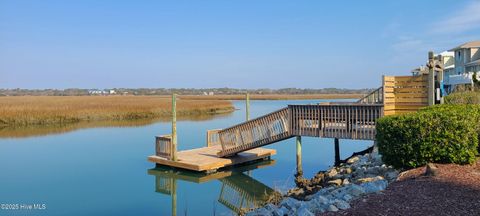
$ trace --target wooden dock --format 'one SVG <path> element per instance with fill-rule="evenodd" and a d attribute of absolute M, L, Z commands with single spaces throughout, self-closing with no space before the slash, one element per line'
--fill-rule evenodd
<path fill-rule="evenodd" d="M 241 164 L 258 160 L 265 158 L 268 158 L 276 154 L 276 150 L 272 149 L 260 148 L 253 149 L 239 153 L 234 156 L 226 158 L 219 157 L 217 154 L 221 151 L 222 147 L 219 145 L 214 146 L 204 147 L 195 149 L 180 151 L 177 152 L 177 161 L 173 161 L 167 157 L 153 155 L 148 157 L 148 160 L 157 164 L 196 171 L 212 172 L 222 168 Z"/>
<path fill-rule="evenodd" d="M 412 112 L 429 105 L 432 100 L 433 85 L 429 84 L 431 79 L 424 75 L 418 76 L 397 76 L 393 77 L 383 76 L 383 85 L 356 102 L 350 103 L 328 103 L 297 105 L 290 105 L 284 108 L 250 120 L 248 111 L 246 121 L 224 129 L 207 130 L 207 147 L 177 152 L 175 106 L 173 105 L 172 135 L 156 136 L 156 154 L 147 159 L 152 162 L 163 165 L 197 171 L 214 171 L 218 169 L 260 159 L 274 155 L 276 151 L 271 149 L 259 148 L 270 144 L 294 137 L 297 139 L 297 161 L 300 161 L 301 141 L 302 136 L 326 138 L 334 138 L 336 147 L 339 139 L 374 140 L 376 135 L 376 121 L 384 115 L 389 115 Z M 172 104 L 175 104 L 175 97 L 172 97 Z M 249 109 L 248 102 L 246 109 Z"/>

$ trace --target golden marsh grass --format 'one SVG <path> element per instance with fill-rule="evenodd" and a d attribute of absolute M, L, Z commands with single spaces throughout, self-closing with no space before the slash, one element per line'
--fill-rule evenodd
<path fill-rule="evenodd" d="M 171 115 L 171 98 L 164 96 L 58 96 L 21 96 L 17 97 L 0 97 L 0 125 L 9 126 L 44 125 L 73 123 L 83 121 L 127 120 L 158 118 L 167 117 Z M 177 101 L 177 115 L 180 117 L 204 115 L 232 112 L 235 108 L 230 101 L 210 100 L 192 100 L 179 98 Z"/>

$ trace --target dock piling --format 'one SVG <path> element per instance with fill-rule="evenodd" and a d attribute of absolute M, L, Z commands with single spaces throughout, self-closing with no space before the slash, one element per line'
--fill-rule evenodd
<path fill-rule="evenodd" d="M 246 96 L 246 121 L 249 121 L 250 119 L 250 103 L 249 94 L 247 91 Z"/>
<path fill-rule="evenodd" d="M 176 95 L 174 92 L 172 95 L 172 149 L 171 147 L 172 155 L 172 159 L 173 161 L 177 161 L 177 139 L 176 120 Z"/>
<path fill-rule="evenodd" d="M 338 166 L 340 163 L 340 155 L 339 144 L 339 140 L 338 138 L 334 138 L 334 142 L 335 156 L 335 166 Z"/>
<path fill-rule="evenodd" d="M 301 136 L 296 136 L 296 159 L 297 173 L 298 175 L 302 175 L 303 174 L 302 165 L 302 150 Z"/>

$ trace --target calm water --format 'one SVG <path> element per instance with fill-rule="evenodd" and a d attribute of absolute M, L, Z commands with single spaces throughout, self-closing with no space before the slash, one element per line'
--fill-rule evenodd
<path fill-rule="evenodd" d="M 32 136 L 17 136 L 18 138 L 0 138 L 0 163 L 2 167 L 0 179 L 0 204 L 46 204 L 46 210 L 0 210 L 0 215 L 172 215 L 172 202 L 175 202 L 177 215 L 219 215 L 235 215 L 235 206 L 248 204 L 246 197 L 260 198 L 264 192 L 272 192 L 272 189 L 284 190 L 293 185 L 293 175 L 295 171 L 295 139 L 290 139 L 268 146 L 277 150 L 277 155 L 273 156 L 272 160 L 237 168 L 218 173 L 226 177 L 208 181 L 209 176 L 200 175 L 157 168 L 146 160 L 147 155 L 154 154 L 154 135 L 170 133 L 170 124 L 165 121 L 151 124 L 139 124 L 134 127 L 79 128 L 42 136 L 37 132 Z M 243 101 L 234 102 L 238 110 L 232 114 L 204 120 L 182 121 L 178 122 L 179 150 L 205 146 L 206 129 L 224 128 L 243 121 L 245 117 Z M 318 171 L 327 168 L 333 164 L 334 158 L 333 140 L 303 137 L 303 169 L 306 177 L 311 177 Z M 251 101 L 251 116 L 256 117 L 292 104 L 318 103 L 325 100 L 309 100 L 307 101 Z M 341 140 L 340 148 L 342 158 L 350 156 L 353 152 L 363 150 L 373 143 L 365 141 Z M 169 194 L 175 192 L 176 200 Z"/>

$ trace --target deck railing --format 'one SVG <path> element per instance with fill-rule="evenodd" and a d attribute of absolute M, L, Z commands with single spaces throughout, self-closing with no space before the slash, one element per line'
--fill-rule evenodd
<path fill-rule="evenodd" d="M 383 115 L 383 105 L 365 104 L 334 104 L 324 105 L 321 104 L 317 105 L 289 105 L 290 113 L 290 128 L 291 134 L 298 136 L 308 136 L 345 139 L 352 139 L 373 140 L 375 137 L 375 130 L 376 120 Z"/>
<path fill-rule="evenodd" d="M 160 136 L 156 136 L 156 156 L 158 156 L 166 158 L 170 160 L 172 156 L 173 153 L 171 152 L 173 151 L 172 146 L 171 139 L 172 139 L 171 135 L 164 135 Z"/>
<path fill-rule="evenodd" d="M 222 151 L 218 155 L 222 157 L 231 155 L 241 151 L 244 151 L 285 139 L 291 136 L 288 130 L 288 108 L 284 108 L 277 111 L 237 125 L 220 131 L 219 135 L 222 147 Z"/>
<path fill-rule="evenodd" d="M 383 103 L 384 93 L 383 86 L 376 89 L 362 98 L 357 101 L 357 103 L 368 104 L 381 104 Z"/>
<path fill-rule="evenodd" d="M 207 130 L 207 147 L 219 145 L 221 144 L 220 140 L 219 133 L 222 129 L 215 129 L 211 130 Z"/>
<path fill-rule="evenodd" d="M 370 140 L 374 140 L 376 120 L 383 115 L 383 104 L 373 104 L 345 103 L 337 104 L 331 103 L 329 104 L 303 105 L 289 105 L 288 107 L 263 116 L 220 131 L 219 133 L 222 149 L 218 154 L 221 157 L 230 156 L 240 152 L 270 144 L 276 142 L 295 136 L 309 136 L 329 138 Z"/>

